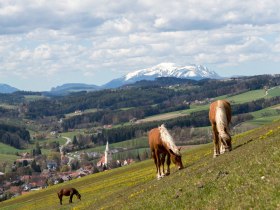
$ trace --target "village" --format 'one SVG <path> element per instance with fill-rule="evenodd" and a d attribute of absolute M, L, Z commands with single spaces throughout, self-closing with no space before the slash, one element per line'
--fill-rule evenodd
<path fill-rule="evenodd" d="M 0 201 L 2 201 L 28 193 L 32 191 L 40 190 L 44 188 L 86 176 L 90 174 L 102 172 L 111 169 L 128 165 L 134 162 L 134 159 L 117 160 L 113 160 L 112 155 L 119 151 L 115 149 L 110 150 L 108 141 L 104 153 L 92 152 L 83 152 L 65 153 L 63 150 L 63 145 L 60 149 L 60 160 L 54 157 L 52 161 L 47 161 L 42 165 L 42 155 L 36 155 L 34 156 L 28 152 L 19 154 L 20 158 L 15 161 L 12 167 L 12 173 L 6 174 L 0 171 L 0 183 L 2 183 L 0 189 Z M 85 160 L 85 157 L 97 159 L 99 161 L 95 164 Z M 41 167 L 45 166 L 45 169 L 40 169 L 39 162 Z M 65 170 L 65 168 L 69 169 L 71 170 Z M 25 175 L 29 173 L 31 175 Z"/>

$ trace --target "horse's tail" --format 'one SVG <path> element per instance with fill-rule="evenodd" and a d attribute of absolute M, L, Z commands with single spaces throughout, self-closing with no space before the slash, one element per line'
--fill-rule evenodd
<path fill-rule="evenodd" d="M 216 115 L 215 117 L 217 129 L 222 140 L 227 140 L 231 138 L 229 134 L 229 123 L 228 121 L 226 108 L 223 102 L 222 101 L 218 101 L 216 109 Z"/>

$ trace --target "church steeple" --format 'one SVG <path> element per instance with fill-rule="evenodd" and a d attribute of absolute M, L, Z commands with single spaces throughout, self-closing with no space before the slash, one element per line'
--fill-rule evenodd
<path fill-rule="evenodd" d="M 108 165 L 112 160 L 112 156 L 111 153 L 109 149 L 109 145 L 108 140 L 106 146 L 104 153 L 105 157 L 105 159 L 104 163 L 107 167 Z"/>

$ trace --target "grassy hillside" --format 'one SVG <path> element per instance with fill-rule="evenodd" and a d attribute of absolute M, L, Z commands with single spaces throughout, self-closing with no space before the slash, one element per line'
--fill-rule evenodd
<path fill-rule="evenodd" d="M 231 104 L 240 104 L 263 98 L 269 98 L 277 96 L 280 96 L 280 87 L 278 86 L 277 86 L 269 90 L 267 95 L 265 95 L 265 91 L 263 89 L 257 90 L 248 91 L 244 93 L 235 95 L 233 96 L 229 96 L 225 95 L 215 98 L 215 100 L 221 99 L 225 99 L 231 102 Z M 205 104 L 207 105 L 191 105 L 189 109 L 172 112 L 151 116 L 144 119 L 138 120 L 141 122 L 146 122 L 153 121 L 170 119 L 178 117 L 187 115 L 198 111 L 207 110 L 209 109 L 209 104 Z"/>
<path fill-rule="evenodd" d="M 183 162 L 186 167 L 182 170 L 178 171 L 173 167 L 170 176 L 166 177 L 159 181 L 155 179 L 155 168 L 152 160 L 145 161 L 128 166 L 92 175 L 25 195 L 0 203 L 1 209 L 77 209 L 275 209 L 280 208 L 280 120 L 271 124 L 233 137 L 233 151 L 220 156 L 215 159 L 212 158 L 212 144 L 203 145 L 192 149 L 188 149 L 183 152 Z M 82 195 L 82 201 L 78 201 L 75 197 L 72 204 L 68 204 L 68 198 L 63 198 L 63 205 L 60 206 L 56 193 L 60 188 L 66 186 L 76 187 Z"/>

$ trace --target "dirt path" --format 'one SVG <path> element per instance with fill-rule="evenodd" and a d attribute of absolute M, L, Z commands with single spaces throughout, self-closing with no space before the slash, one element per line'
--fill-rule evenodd
<path fill-rule="evenodd" d="M 63 154 L 64 152 L 63 153 L 63 148 L 72 142 L 71 138 L 62 136 L 62 138 L 66 139 L 66 143 L 63 145 L 59 147 L 60 153 Z M 65 154 L 65 155 L 69 160 L 67 164 L 69 165 L 70 163 L 73 159 L 74 158 L 70 156 Z"/>

